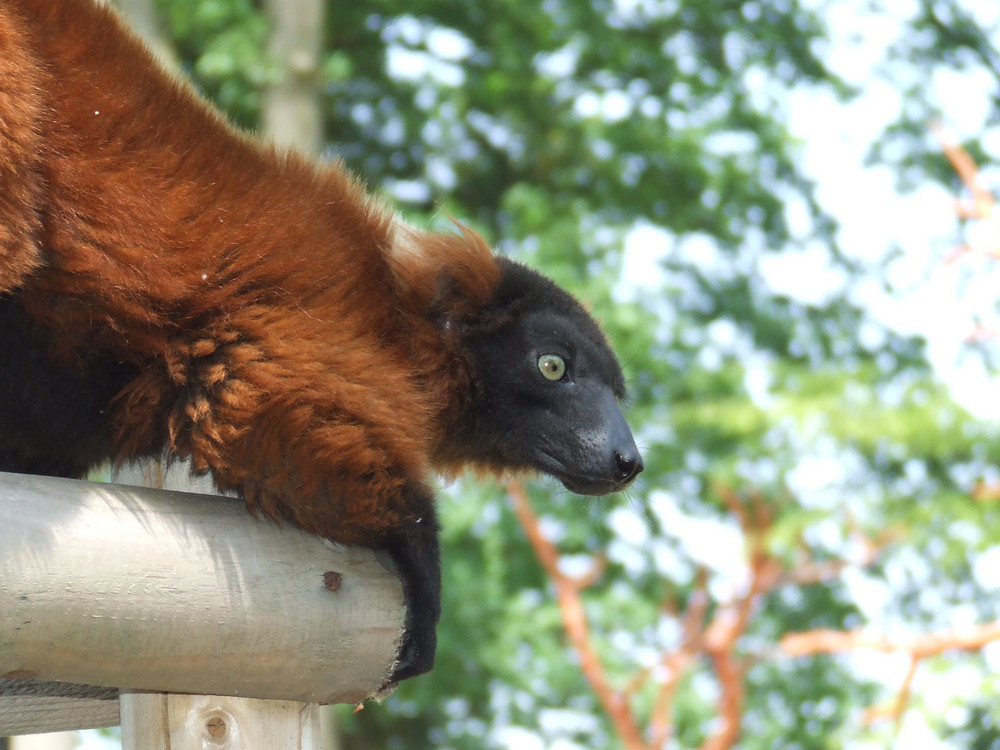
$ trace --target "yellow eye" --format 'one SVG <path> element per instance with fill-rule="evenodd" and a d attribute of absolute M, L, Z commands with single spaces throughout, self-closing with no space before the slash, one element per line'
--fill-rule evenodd
<path fill-rule="evenodd" d="M 565 374 L 566 370 L 566 366 L 564 361 L 560 356 L 548 354 L 538 358 L 538 367 L 543 376 L 548 379 L 554 381 L 561 380 Z"/>

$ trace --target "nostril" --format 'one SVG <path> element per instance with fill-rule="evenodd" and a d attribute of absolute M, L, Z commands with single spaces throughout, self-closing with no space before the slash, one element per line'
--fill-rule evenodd
<path fill-rule="evenodd" d="M 621 482 L 629 482 L 635 478 L 644 468 L 641 458 L 638 454 L 627 455 L 615 450 L 614 457 L 616 464 L 616 479 Z"/>

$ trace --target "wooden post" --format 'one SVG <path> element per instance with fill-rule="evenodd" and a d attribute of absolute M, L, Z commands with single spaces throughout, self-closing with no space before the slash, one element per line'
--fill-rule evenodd
<path fill-rule="evenodd" d="M 121 698 L 121 714 L 123 750 L 201 750 L 205 748 L 224 748 L 231 750 L 321 750 L 318 704 L 308 703 L 199 695 L 123 692 Z"/>

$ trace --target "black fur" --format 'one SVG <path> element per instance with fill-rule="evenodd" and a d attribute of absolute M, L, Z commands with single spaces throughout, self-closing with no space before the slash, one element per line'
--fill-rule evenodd
<path fill-rule="evenodd" d="M 415 485 L 404 489 L 412 508 L 423 509 L 406 533 L 393 533 L 386 542 L 385 547 L 401 576 L 406 607 L 405 633 L 390 682 L 396 682 L 430 671 L 433 666 L 436 649 L 436 627 L 441 615 L 441 573 L 439 539 L 440 530 L 432 496 L 426 487 Z"/>
<path fill-rule="evenodd" d="M 109 408 L 112 399 L 138 372 L 137 368 L 109 356 L 96 355 L 85 361 L 67 360 L 61 362 L 53 348 L 49 329 L 34 323 L 14 296 L 2 296 L 0 300 L 0 457 L 0 470 L 72 478 L 84 476 L 89 468 L 111 456 L 112 427 Z"/>

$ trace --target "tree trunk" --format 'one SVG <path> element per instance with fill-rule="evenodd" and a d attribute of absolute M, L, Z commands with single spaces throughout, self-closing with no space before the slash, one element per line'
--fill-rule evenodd
<path fill-rule="evenodd" d="M 152 0 L 115 0 L 115 4 L 128 19 L 130 25 L 143 39 L 151 50 L 161 62 L 171 68 L 176 68 L 177 60 L 172 47 L 168 40 L 164 36 Z"/>
<path fill-rule="evenodd" d="M 269 56 L 279 69 L 278 79 L 265 91 L 262 110 L 262 127 L 265 134 L 279 144 L 296 148 L 306 153 L 316 155 L 320 153 L 323 143 L 322 94 L 319 76 L 324 8 L 323 0 L 265 0 L 264 6 L 271 26 Z"/>

